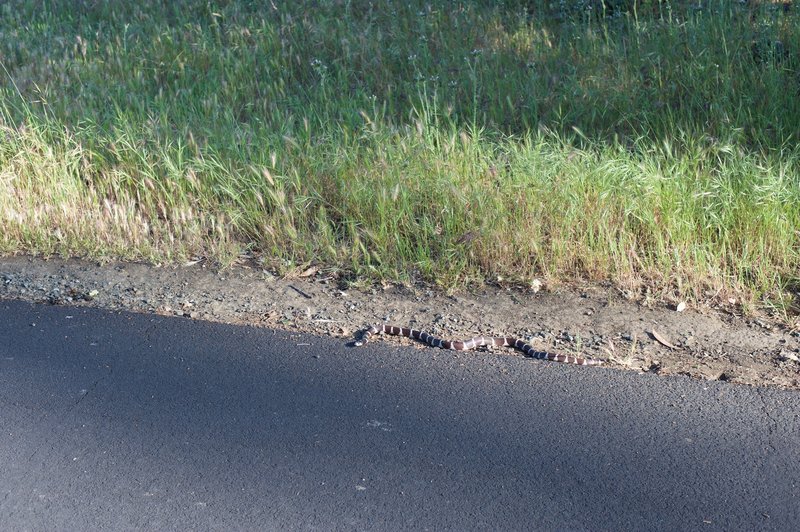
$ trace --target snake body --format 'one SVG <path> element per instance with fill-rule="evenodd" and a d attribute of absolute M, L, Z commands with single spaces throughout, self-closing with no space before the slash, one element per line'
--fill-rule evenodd
<path fill-rule="evenodd" d="M 384 324 L 379 326 L 372 326 L 363 332 L 360 340 L 355 342 L 355 346 L 364 346 L 372 335 L 382 333 L 403 336 L 424 342 L 433 347 L 458 351 L 464 351 L 483 346 L 512 347 L 521 351 L 527 356 L 533 358 L 570 364 L 592 366 L 600 365 L 605 361 L 588 357 L 578 357 L 541 351 L 522 340 L 514 337 L 475 337 L 468 340 L 445 340 L 434 336 L 424 331 Z"/>

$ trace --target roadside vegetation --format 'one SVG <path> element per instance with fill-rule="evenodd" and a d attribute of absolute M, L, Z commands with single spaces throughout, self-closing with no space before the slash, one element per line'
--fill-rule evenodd
<path fill-rule="evenodd" d="M 302 271 L 312 265 L 350 280 L 431 281 L 448 290 L 497 279 L 514 283 L 610 280 L 624 289 L 670 299 L 736 298 L 747 305 L 792 313 L 800 287 L 800 6 L 770 2 L 686 1 L 369 2 L 365 1 L 259 2 L 9 0 L 0 9 L 0 252 L 175 262 L 204 255 L 225 267 L 246 252 L 283 272 Z"/>

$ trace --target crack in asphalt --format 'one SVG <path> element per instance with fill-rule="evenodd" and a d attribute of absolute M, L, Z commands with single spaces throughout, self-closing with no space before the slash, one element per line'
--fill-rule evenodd
<path fill-rule="evenodd" d="M 770 450 L 775 451 L 777 450 L 773 442 L 773 436 L 779 431 L 779 424 L 777 419 L 771 413 L 765 397 L 764 398 L 765 389 L 757 389 L 756 394 L 759 398 L 761 402 L 761 411 L 769 421 L 767 429 L 767 444 Z"/>
<path fill-rule="evenodd" d="M 108 365 L 108 372 L 96 379 L 84 393 L 80 393 L 78 398 L 68 410 L 70 412 L 76 409 L 89 394 L 94 392 L 102 381 L 112 376 L 113 372 L 113 367 Z M 28 464 L 32 463 L 37 455 L 44 446 L 49 444 L 52 439 L 44 437 L 35 447 L 26 460 Z M 4 494 L 2 501 L 0 501 L 0 507 L 4 506 L 11 495 L 19 485 L 19 482 Z M 48 416 L 44 413 L 33 424 L 34 427 L 38 426 Z M 4 520 L 10 521 L 14 514 L 13 510 L 4 516 Z"/>
<path fill-rule="evenodd" d="M 113 373 L 113 366 L 108 366 L 108 372 L 95 380 L 86 391 L 82 390 L 77 399 L 68 410 L 68 412 L 75 410 L 86 397 L 91 393 L 95 391 L 100 382 L 110 377 Z M 40 442 L 27 457 L 27 463 L 31 463 L 44 445 L 48 444 L 51 439 L 49 438 L 43 438 Z M 43 415 L 34 423 L 34 427 L 38 425 L 48 416 Z"/>
<path fill-rule="evenodd" d="M 99 383 L 113 375 L 113 366 L 107 366 L 108 370 L 106 374 L 99 377 L 91 384 L 89 388 L 85 390 L 81 390 L 78 398 L 74 403 L 70 409 L 71 410 L 75 409 L 87 396 L 95 391 Z"/>

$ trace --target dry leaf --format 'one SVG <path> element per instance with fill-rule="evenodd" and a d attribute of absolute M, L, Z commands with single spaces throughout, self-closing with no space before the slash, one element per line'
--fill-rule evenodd
<path fill-rule="evenodd" d="M 671 349 L 675 349 L 677 348 L 662 336 L 655 330 L 652 330 L 651 333 L 655 340 L 657 341 L 663 345 Z"/>
<path fill-rule="evenodd" d="M 318 271 L 316 267 L 315 266 L 311 266 L 303 272 L 299 274 L 299 277 L 303 278 L 308 277 L 313 275 Z"/>

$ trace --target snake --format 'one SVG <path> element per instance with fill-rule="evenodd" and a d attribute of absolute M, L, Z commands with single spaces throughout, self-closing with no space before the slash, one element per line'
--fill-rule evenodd
<path fill-rule="evenodd" d="M 360 340 L 354 342 L 354 346 L 362 346 L 366 344 L 371 336 L 381 333 L 406 337 L 426 343 L 430 346 L 455 351 L 465 351 L 484 346 L 512 347 L 521 351 L 528 357 L 538 359 L 585 366 L 597 366 L 603 364 L 605 360 L 588 357 L 579 357 L 542 351 L 538 350 L 523 340 L 513 337 L 475 337 L 468 340 L 447 340 L 436 337 L 424 331 L 391 325 L 384 324 L 370 327 L 363 331 Z"/>

